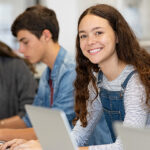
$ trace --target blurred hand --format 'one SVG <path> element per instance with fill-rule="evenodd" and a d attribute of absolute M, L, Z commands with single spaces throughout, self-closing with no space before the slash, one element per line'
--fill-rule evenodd
<path fill-rule="evenodd" d="M 32 150 L 30 149 L 35 150 L 42 150 L 41 146 L 39 142 L 40 141 L 35 140 L 31 140 L 27 142 L 18 146 L 11 150 Z"/>
<path fill-rule="evenodd" d="M 15 147 L 28 141 L 24 140 L 25 139 L 15 139 L 10 141 L 3 143 L 5 144 L 1 144 L 0 149 L 1 150 L 7 150 L 5 149 L 9 147 L 10 149 L 8 150 L 14 150 Z"/>

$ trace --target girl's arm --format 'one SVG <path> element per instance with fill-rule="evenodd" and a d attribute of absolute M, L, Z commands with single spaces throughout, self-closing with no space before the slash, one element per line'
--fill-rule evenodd
<path fill-rule="evenodd" d="M 90 97 L 87 105 L 87 109 L 88 113 L 87 118 L 88 124 L 86 128 L 85 126 L 85 128 L 81 126 L 81 123 L 79 119 L 76 124 L 71 133 L 77 143 L 78 146 L 84 146 L 87 142 L 89 138 L 89 137 L 92 133 L 92 132 L 100 118 L 101 118 L 102 112 L 102 106 L 100 101 L 99 96 L 93 101 L 91 101 L 95 98 L 95 94 L 94 90 L 91 89 L 90 92 Z"/>

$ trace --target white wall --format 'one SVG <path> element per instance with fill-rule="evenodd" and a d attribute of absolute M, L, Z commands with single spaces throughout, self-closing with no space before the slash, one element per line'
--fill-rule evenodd
<path fill-rule="evenodd" d="M 6 43 L 10 46 L 14 48 L 15 46 L 14 40 L 16 39 L 12 36 L 10 29 L 11 25 L 13 21 L 20 12 L 22 12 L 22 11 L 24 7 L 24 3 L 20 2 L 22 1 L 14 0 L 13 1 L 7 0 L 0 0 L 0 40 Z"/>
<path fill-rule="evenodd" d="M 76 52 L 75 51 L 75 40 L 76 34 L 77 20 L 77 5 L 76 0 L 44 0 L 40 2 L 42 3 L 42 4 L 54 10 L 55 11 L 59 22 L 60 28 L 59 43 L 65 48 L 72 53 Z"/>
<path fill-rule="evenodd" d="M 14 20 L 18 15 L 24 11 L 27 6 L 34 4 L 34 0 L 28 0 L 30 1 L 22 0 L 0 0 L 0 40 L 6 43 L 11 47 L 14 49 L 17 49 L 16 40 L 17 39 L 13 37 L 11 32 L 10 29 L 12 24 Z"/>
<path fill-rule="evenodd" d="M 142 24 L 143 32 L 143 38 L 146 40 L 150 40 L 150 1 L 148 0 L 143 0 L 140 7 L 141 17 L 142 15 L 141 20 L 140 24 L 141 23 Z"/>

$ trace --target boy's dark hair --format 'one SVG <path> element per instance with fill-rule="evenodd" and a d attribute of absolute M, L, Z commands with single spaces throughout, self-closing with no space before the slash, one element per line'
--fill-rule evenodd
<path fill-rule="evenodd" d="M 56 42 L 58 41 L 59 30 L 59 26 L 55 12 L 53 10 L 43 6 L 39 5 L 36 5 L 28 8 L 21 14 L 16 18 L 11 27 L 12 34 L 15 36 L 17 36 L 18 32 L 21 30 L 27 30 L 31 32 L 33 34 L 38 38 L 40 38 L 44 29 L 46 29 L 50 31 L 51 32 L 53 41 Z"/>

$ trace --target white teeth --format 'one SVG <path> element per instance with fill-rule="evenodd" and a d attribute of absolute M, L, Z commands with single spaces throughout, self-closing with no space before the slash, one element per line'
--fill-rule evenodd
<path fill-rule="evenodd" d="M 89 53 L 95 53 L 100 51 L 102 49 L 98 48 L 100 49 L 94 49 L 89 51 Z"/>

